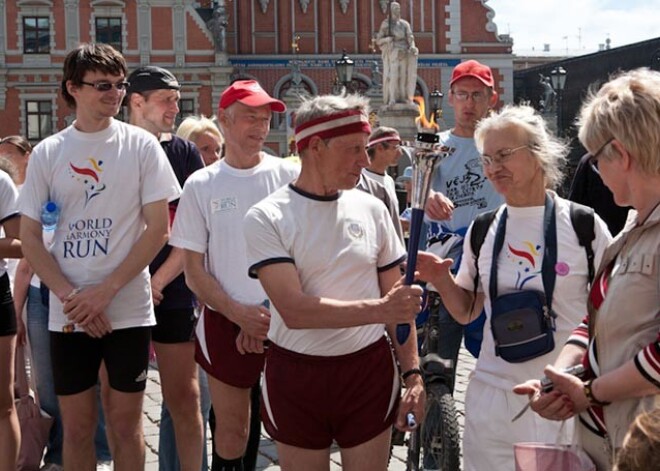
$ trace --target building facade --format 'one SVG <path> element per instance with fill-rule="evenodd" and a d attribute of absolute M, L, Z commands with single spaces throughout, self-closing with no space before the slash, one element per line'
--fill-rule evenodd
<path fill-rule="evenodd" d="M 382 61 L 373 37 L 388 16 L 390 0 L 0 0 L 0 136 L 23 133 L 34 143 L 70 124 L 74 115 L 59 94 L 62 64 L 67 52 L 82 42 L 105 42 L 113 45 L 124 54 L 131 70 L 141 65 L 152 64 L 170 69 L 182 84 L 181 117 L 193 114 L 214 115 L 221 92 L 234 80 L 240 78 L 255 78 L 271 94 L 285 101 L 293 111 L 301 94 L 319 94 L 335 92 L 342 87 L 336 79 L 335 64 L 344 50 L 355 62 L 354 78 L 347 88 L 370 96 L 375 111 L 382 103 Z M 498 35 L 493 12 L 485 0 L 400 0 L 402 17 L 411 24 L 419 54 L 416 94 L 426 98 L 435 89 L 447 91 L 452 68 L 462 60 L 475 59 L 492 66 L 502 103 L 513 100 L 513 68 L 512 43 L 508 37 Z M 290 114 L 274 117 L 268 146 L 276 155 L 288 154 Z M 452 109 L 446 106 L 444 115 L 447 126 L 453 122 Z"/>

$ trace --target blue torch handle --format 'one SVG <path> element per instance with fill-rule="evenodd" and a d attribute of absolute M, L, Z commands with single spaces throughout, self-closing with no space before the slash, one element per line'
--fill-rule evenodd
<path fill-rule="evenodd" d="M 410 285 L 413 283 L 416 266 L 419 241 L 424 217 L 424 209 L 413 208 L 412 211 L 410 226 L 410 236 L 408 246 L 408 254 L 405 278 L 405 284 Z M 403 346 L 410 334 L 410 324 L 398 324 L 396 330 L 396 335 L 398 343 Z"/>

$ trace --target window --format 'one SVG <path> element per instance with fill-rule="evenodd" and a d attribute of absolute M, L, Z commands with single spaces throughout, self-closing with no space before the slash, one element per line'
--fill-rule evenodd
<path fill-rule="evenodd" d="M 50 19 L 47 17 L 23 17 L 23 45 L 25 54 L 46 54 L 50 53 Z"/>
<path fill-rule="evenodd" d="M 29 141 L 35 141 L 41 140 L 51 135 L 53 131 L 52 120 L 52 102 L 49 100 L 40 100 L 38 101 L 26 101 L 26 135 Z"/>
<path fill-rule="evenodd" d="M 193 116 L 195 115 L 195 100 L 191 98 L 181 98 L 178 104 L 179 106 L 179 113 L 177 117 L 177 125 L 181 123 L 186 117 Z"/>
<path fill-rule="evenodd" d="M 121 18 L 111 17 L 95 17 L 96 37 L 96 42 L 100 43 L 104 43 L 112 46 L 119 51 L 122 52 L 122 31 Z"/>

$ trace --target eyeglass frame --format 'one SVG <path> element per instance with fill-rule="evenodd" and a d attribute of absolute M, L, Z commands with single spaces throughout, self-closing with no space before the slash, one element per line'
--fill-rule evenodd
<path fill-rule="evenodd" d="M 470 97 L 474 103 L 482 103 L 489 99 L 490 93 L 483 91 L 472 92 L 462 91 L 457 91 L 451 90 L 452 95 L 454 95 L 455 99 L 460 102 L 467 102 Z"/>
<path fill-rule="evenodd" d="M 598 160 L 606 147 L 612 143 L 615 139 L 615 137 L 612 137 L 606 141 L 594 154 L 590 154 L 587 160 L 589 164 L 593 171 L 600 175 L 600 172 L 598 168 Z"/>
<path fill-rule="evenodd" d="M 84 81 L 80 81 L 80 84 L 89 86 L 94 88 L 96 91 L 104 93 L 109 91 L 113 89 L 120 91 L 126 91 L 130 85 L 130 82 L 124 80 L 113 83 L 109 81 L 88 82 Z"/>
<path fill-rule="evenodd" d="M 525 148 L 529 149 L 532 147 L 527 144 L 518 147 L 512 148 L 504 148 L 499 150 L 496 154 L 497 160 L 490 156 L 484 154 L 480 155 L 480 161 L 483 167 L 490 167 L 494 164 L 503 165 L 507 161 L 518 151 Z"/>

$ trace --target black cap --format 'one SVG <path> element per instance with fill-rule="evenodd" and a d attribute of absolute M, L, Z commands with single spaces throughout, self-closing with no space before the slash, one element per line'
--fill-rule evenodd
<path fill-rule="evenodd" d="M 175 76 L 167 70 L 156 66 L 143 66 L 133 71 L 127 79 L 130 85 L 127 90 L 127 94 L 144 92 L 154 90 L 169 89 L 178 91 L 181 87 Z"/>

